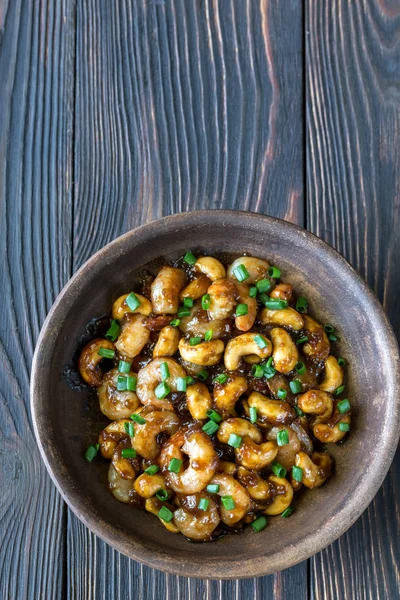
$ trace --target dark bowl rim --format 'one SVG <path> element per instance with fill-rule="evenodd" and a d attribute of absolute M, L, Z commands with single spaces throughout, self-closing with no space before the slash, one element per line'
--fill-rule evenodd
<path fill-rule="evenodd" d="M 70 289 L 75 285 L 85 271 L 112 252 L 125 240 L 144 234 L 150 234 L 159 228 L 163 229 L 184 222 L 195 224 L 195 220 L 212 216 L 220 221 L 224 219 L 248 219 L 276 225 L 299 233 L 333 260 L 338 261 L 346 268 L 361 287 L 375 313 L 380 319 L 386 341 L 393 349 L 391 360 L 396 388 L 400 388 L 400 360 L 397 340 L 391 325 L 376 295 L 348 261 L 329 244 L 314 234 L 299 226 L 278 218 L 248 211 L 213 209 L 186 212 L 162 217 L 135 228 L 116 238 L 92 255 L 67 282 L 56 298 L 43 324 L 36 345 L 31 369 L 30 401 L 33 426 L 39 450 L 50 476 L 67 505 L 84 524 L 101 539 L 128 557 L 165 572 L 182 576 L 206 579 L 236 579 L 262 576 L 288 568 L 317 553 L 340 537 L 361 515 L 373 499 L 384 480 L 395 455 L 400 433 L 400 397 L 397 397 L 397 409 L 394 420 L 388 423 L 384 451 L 378 454 L 371 465 L 372 485 L 365 492 L 361 499 L 355 497 L 355 489 L 351 493 L 351 502 L 343 504 L 338 513 L 332 517 L 328 526 L 314 532 L 302 540 L 296 542 L 283 554 L 267 561 L 263 557 L 244 559 L 240 561 L 221 561 L 209 575 L 199 574 L 199 564 L 183 564 L 177 559 L 172 559 L 162 551 L 161 544 L 159 554 L 147 549 L 142 545 L 121 540 L 121 535 L 106 523 L 101 521 L 91 507 L 81 506 L 73 486 L 57 473 L 57 459 L 47 451 L 44 439 L 45 433 L 35 410 L 40 403 L 38 392 L 40 376 L 38 366 L 42 356 L 46 356 L 46 334 L 52 320 Z M 380 456 L 385 456 L 385 464 L 381 464 Z"/>

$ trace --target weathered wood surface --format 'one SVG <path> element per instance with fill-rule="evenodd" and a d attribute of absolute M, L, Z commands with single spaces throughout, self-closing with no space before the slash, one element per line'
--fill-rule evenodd
<path fill-rule="evenodd" d="M 397 0 L 306 0 L 231 0 L 59 0 L 0 0 L 0 273 L 3 296 L 0 329 L 0 389 L 1 513 L 0 599 L 38 598 L 175 600 L 198 599 L 367 600 L 399 597 L 399 544 L 396 534 L 399 518 L 399 461 L 371 506 L 344 537 L 311 560 L 283 572 L 254 580 L 211 582 L 165 575 L 127 559 L 93 536 L 63 505 L 38 456 L 31 426 L 28 399 L 29 370 L 35 341 L 46 313 L 63 283 L 95 251 L 126 230 L 162 215 L 201 208 L 248 209 L 282 217 L 308 227 L 340 250 L 377 291 L 399 333 L 399 271 L 395 263 L 399 253 L 400 9 Z"/>

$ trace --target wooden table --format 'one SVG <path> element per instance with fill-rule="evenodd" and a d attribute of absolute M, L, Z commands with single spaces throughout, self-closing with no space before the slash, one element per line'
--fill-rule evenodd
<path fill-rule="evenodd" d="M 40 327 L 58 291 L 81 264 L 106 243 L 135 226 L 170 213 L 205 208 L 236 208 L 278 216 L 309 228 L 343 253 L 378 294 L 398 333 L 400 328 L 400 0 L 0 0 L 0 189 L 1 299 L 0 344 L 1 554 L 0 598 L 42 600 L 57 598 L 86 599 L 224 600 L 317 599 L 375 600 L 399 598 L 399 458 L 372 504 L 355 525 L 333 545 L 309 560 L 283 572 L 253 580 L 228 582 L 189 580 L 151 570 L 120 555 L 90 533 L 67 508 L 56 491 L 40 459 L 30 420 L 28 387 L 31 359 Z"/>

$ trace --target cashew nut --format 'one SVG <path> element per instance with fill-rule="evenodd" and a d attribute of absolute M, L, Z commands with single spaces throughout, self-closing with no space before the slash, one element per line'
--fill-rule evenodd
<path fill-rule="evenodd" d="M 329 355 L 330 350 L 330 346 L 328 338 L 321 324 L 320 324 L 307 315 L 303 315 L 304 321 L 304 329 L 309 341 L 303 345 L 303 353 L 311 359 L 319 362 L 321 361 L 325 361 Z"/>
<path fill-rule="evenodd" d="M 297 397 L 297 404 L 304 413 L 318 415 L 318 417 L 313 424 L 326 422 L 331 417 L 333 409 L 333 403 L 332 398 L 328 393 L 321 390 L 310 390 L 303 394 Z"/>
<path fill-rule="evenodd" d="M 174 522 L 181 533 L 190 539 L 201 540 L 210 539 L 214 530 L 220 522 L 220 518 L 217 505 L 212 498 L 202 492 L 190 495 L 181 497 L 180 501 L 181 505 L 174 513 Z M 208 499 L 208 506 L 206 510 L 202 510 L 198 508 L 199 503 L 202 498 Z"/>
<path fill-rule="evenodd" d="M 251 500 L 249 494 L 243 486 L 231 476 L 224 473 L 216 473 L 211 481 L 211 484 L 218 484 L 219 488 L 218 495 L 222 497 L 229 496 L 233 499 L 235 506 L 233 509 L 226 509 L 222 503 L 220 509 L 221 518 L 224 523 L 231 526 L 239 521 L 244 517 L 246 513 L 250 511 L 252 506 Z"/>
<path fill-rule="evenodd" d="M 232 433 L 244 438 L 246 436 L 250 437 L 255 443 L 260 444 L 262 441 L 262 435 L 258 428 L 245 419 L 241 418 L 228 418 L 222 422 L 219 428 L 217 436 L 220 442 L 227 444 Z"/>
<path fill-rule="evenodd" d="M 277 454 L 278 448 L 275 442 L 268 442 L 262 443 L 262 435 L 256 426 L 241 418 L 231 418 L 222 422 L 217 434 L 218 440 L 222 443 L 228 443 L 232 433 L 242 438 L 240 446 L 234 450 L 238 462 L 247 468 L 259 470 L 272 462 Z"/>
<path fill-rule="evenodd" d="M 156 314 L 174 314 L 177 312 L 179 304 L 179 294 L 185 284 L 186 276 L 183 270 L 178 268 L 165 266 L 160 271 L 151 286 L 151 297 L 153 308 L 153 312 Z"/>
<path fill-rule="evenodd" d="M 224 344 L 221 340 L 215 339 L 202 342 L 192 347 L 187 339 L 182 338 L 179 343 L 179 352 L 184 360 L 198 365 L 207 366 L 215 365 L 220 361 L 224 348 Z"/>
<path fill-rule="evenodd" d="M 180 424 L 180 420 L 173 412 L 165 410 L 152 410 L 142 414 L 146 421 L 144 424 L 134 423 L 134 429 L 135 435 L 131 440 L 132 446 L 140 456 L 147 460 L 152 460 L 156 458 L 160 450 L 160 445 L 157 440 L 157 436 L 162 432 L 171 435 L 176 432 Z"/>
<path fill-rule="evenodd" d="M 135 293 L 136 297 L 140 303 L 140 304 L 133 312 L 126 303 L 126 299 L 130 295 L 129 293 L 121 296 L 114 302 L 112 309 L 112 318 L 118 320 L 122 320 L 125 314 L 130 313 L 137 313 L 141 314 L 145 316 L 149 316 L 152 311 L 152 304 L 145 296 Z"/>
<path fill-rule="evenodd" d="M 266 278 L 268 274 L 269 264 L 268 262 L 258 258 L 248 256 L 244 256 L 235 260 L 229 267 L 227 272 L 227 276 L 232 279 L 236 279 L 234 271 L 238 266 L 243 265 L 247 270 L 250 276 L 249 278 L 245 280 L 245 284 L 252 284 L 256 282 L 261 279 Z"/>
<path fill-rule="evenodd" d="M 134 488 L 137 493 L 142 497 L 147 499 L 155 495 L 155 493 L 161 489 L 165 489 L 165 478 L 161 474 L 157 474 L 151 475 L 146 473 L 142 473 L 135 481 Z"/>
<path fill-rule="evenodd" d="M 172 392 L 177 392 L 177 378 L 186 378 L 186 371 L 175 361 L 168 357 L 163 357 L 154 359 L 139 371 L 138 376 L 136 393 L 141 402 L 145 405 L 151 405 L 156 408 L 163 410 L 171 409 L 172 405 L 169 400 L 156 397 L 155 390 L 163 380 L 160 368 L 163 363 L 167 364 L 170 375 L 166 382 Z"/>
<path fill-rule="evenodd" d="M 342 440 L 346 436 L 346 431 L 341 431 L 338 424 L 342 423 L 350 425 L 351 421 L 351 416 L 348 412 L 347 414 L 340 415 L 340 420 L 336 417 L 336 422 L 331 424 L 330 422 L 326 423 L 320 423 L 314 424 L 313 431 L 314 436 L 323 443 L 336 443 Z"/>
<path fill-rule="evenodd" d="M 222 279 L 226 277 L 226 272 L 225 268 L 222 263 L 215 258 L 207 256 L 197 258 L 194 268 L 202 273 L 212 281 L 217 281 L 218 279 Z"/>
<path fill-rule="evenodd" d="M 270 330 L 270 335 L 273 347 L 273 351 L 272 355 L 274 360 L 274 366 L 277 371 L 286 374 L 293 370 L 299 359 L 299 356 L 297 348 L 290 335 L 282 328 L 274 328 Z"/>
<path fill-rule="evenodd" d="M 156 344 L 153 351 L 153 358 L 165 356 L 173 356 L 177 352 L 180 336 L 180 331 L 175 327 L 170 326 L 166 326 L 161 330 Z"/>
<path fill-rule="evenodd" d="M 266 308 L 262 309 L 260 316 L 260 320 L 263 325 L 275 325 L 283 327 L 287 327 L 295 331 L 298 331 L 302 329 L 304 325 L 304 319 L 297 311 L 290 307 L 280 310 L 273 310 Z"/>
<path fill-rule="evenodd" d="M 123 319 L 121 325 L 121 331 L 115 345 L 119 353 L 124 357 L 133 358 L 139 354 L 148 341 L 150 336 L 150 331 L 147 326 L 147 319 L 140 314 L 126 314 Z"/>
<path fill-rule="evenodd" d="M 161 508 L 167 504 L 159 500 L 155 497 L 152 497 L 145 500 L 145 510 L 157 516 Z M 167 522 L 159 517 L 159 520 L 167 530 L 173 533 L 179 533 L 179 529 L 175 526 L 173 522 Z M 174 508 L 169 504 L 167 506 L 170 510 Z"/>
<path fill-rule="evenodd" d="M 211 409 L 212 405 L 212 401 L 209 390 L 205 384 L 197 382 L 187 387 L 186 394 L 186 400 L 188 409 L 193 419 L 199 420 L 207 418 L 207 410 Z"/>
<path fill-rule="evenodd" d="M 135 479 L 136 473 L 134 466 L 131 459 L 122 457 L 122 450 L 127 449 L 132 447 L 130 438 L 125 438 L 117 445 L 113 454 L 112 459 L 112 463 L 115 469 L 123 479 Z"/>
<path fill-rule="evenodd" d="M 226 384 L 217 384 L 214 389 L 213 393 L 214 401 L 218 410 L 222 412 L 225 415 L 235 414 L 235 405 L 241 395 L 245 393 L 248 387 L 246 378 L 238 375 L 231 375 Z"/>
<path fill-rule="evenodd" d="M 311 458 L 305 452 L 299 452 L 296 456 L 295 464 L 303 470 L 302 481 L 303 484 L 310 489 L 321 486 L 331 474 L 333 466 L 333 462 L 330 456 L 326 453 L 322 453 L 314 452 Z"/>
<path fill-rule="evenodd" d="M 293 489 L 289 482 L 284 478 L 280 478 L 274 475 L 270 475 L 268 478 L 268 482 L 272 484 L 275 493 L 273 501 L 268 505 L 264 512 L 265 514 L 270 515 L 276 515 L 280 514 L 289 507 L 293 499 Z"/>
<path fill-rule="evenodd" d="M 86 345 L 83 349 L 80 355 L 78 366 L 81 377 L 85 382 L 91 386 L 96 387 L 101 385 L 103 374 L 99 364 L 103 358 L 98 352 L 102 348 L 109 350 L 115 350 L 114 344 L 108 340 L 97 338 Z"/>
<path fill-rule="evenodd" d="M 211 284 L 211 280 L 205 275 L 200 275 L 199 277 L 194 279 L 184 288 L 180 294 L 180 299 L 182 300 L 185 298 L 191 298 L 194 300 L 201 298 L 205 294 L 206 294 L 208 289 Z"/>
<path fill-rule="evenodd" d="M 319 388 L 324 391 L 332 393 L 339 387 L 343 384 L 343 380 L 344 376 L 342 367 L 340 367 L 337 360 L 333 355 L 329 355 L 325 362 L 325 373 L 323 382 L 320 384 Z"/>
<path fill-rule="evenodd" d="M 128 437 L 125 427 L 125 425 L 132 422 L 128 419 L 122 419 L 120 420 L 111 422 L 105 429 L 100 432 L 98 440 L 100 447 L 100 452 L 103 457 L 110 460 L 112 459 L 115 450 L 119 442 Z"/>
<path fill-rule="evenodd" d="M 218 463 L 218 456 L 208 435 L 200 430 L 186 427 L 181 427 L 164 445 L 161 452 L 159 461 L 168 484 L 175 492 L 185 494 L 192 494 L 201 490 L 207 485 L 217 469 Z M 189 457 L 189 464 L 187 468 L 181 467 L 179 474 L 168 470 L 168 466 L 173 458 L 183 461 L 184 457 L 183 453 Z"/>
<path fill-rule="evenodd" d="M 286 300 L 287 302 L 291 302 L 293 295 L 293 287 L 291 284 L 285 283 L 279 283 L 270 294 L 271 299 L 272 298 L 277 298 L 282 300 Z"/>
<path fill-rule="evenodd" d="M 135 503 L 134 479 L 123 479 L 115 468 L 111 462 L 108 472 L 108 476 L 109 488 L 116 499 L 124 503 Z"/>
<path fill-rule="evenodd" d="M 272 497 L 272 489 L 268 482 L 257 473 L 249 470 L 240 465 L 237 473 L 237 477 L 241 484 L 245 487 L 251 498 L 262 503 L 268 500 Z"/>
<path fill-rule="evenodd" d="M 260 334 L 247 332 L 231 339 L 228 342 L 225 349 L 224 359 L 225 367 L 229 370 L 237 370 L 240 365 L 241 358 L 250 355 L 256 355 L 263 359 L 268 358 L 272 352 L 272 344 L 265 336 L 261 336 L 266 345 L 262 348 L 257 344 Z"/>
<path fill-rule="evenodd" d="M 188 317 L 183 317 L 179 327 L 182 332 L 194 336 L 203 336 L 207 331 L 211 329 L 213 333 L 213 339 L 221 337 L 230 332 L 230 323 L 229 319 L 217 319 L 209 320 L 207 312 L 201 308 L 201 302 L 195 302 Z"/>
<path fill-rule="evenodd" d="M 97 389 L 99 404 L 101 412 L 111 420 L 126 419 L 140 406 L 140 402 L 135 392 L 131 391 L 119 391 L 117 388 L 117 378 L 121 375 L 116 368 L 106 373 L 101 384 Z M 137 377 L 136 373 L 130 372 L 126 375 Z"/>
<path fill-rule="evenodd" d="M 229 475 L 233 476 L 235 475 L 237 470 L 237 466 L 236 463 L 228 461 L 220 460 L 218 466 L 217 471 L 221 473 L 225 473 Z"/>
<path fill-rule="evenodd" d="M 238 330 L 245 332 L 250 330 L 254 324 L 257 314 L 257 299 L 249 296 L 249 287 L 245 284 L 241 284 L 237 283 L 236 285 L 239 297 L 239 303 L 247 305 L 247 309 L 248 311 L 246 315 L 236 316 L 235 319 L 235 325 Z"/>
<path fill-rule="evenodd" d="M 210 305 L 208 311 L 210 319 L 223 319 L 231 317 L 233 315 L 237 302 L 238 292 L 236 284 L 232 280 L 226 279 L 220 279 L 212 283 L 212 284 L 208 289 L 208 293 L 210 296 Z"/>
<path fill-rule="evenodd" d="M 286 402 L 271 399 L 258 392 L 252 392 L 248 398 L 248 405 L 257 409 L 257 413 L 258 417 L 261 417 L 271 424 L 289 424 L 296 416 L 290 405 Z"/>

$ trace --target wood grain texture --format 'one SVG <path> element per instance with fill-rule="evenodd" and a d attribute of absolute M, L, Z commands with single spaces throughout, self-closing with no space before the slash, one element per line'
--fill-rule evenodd
<path fill-rule="evenodd" d="M 314 232 L 336 247 L 355 267 L 379 296 L 397 333 L 400 334 L 400 316 L 399 305 L 400 271 L 398 266 L 400 243 L 400 8 L 399 2 L 387 0 L 364 0 L 357 2 L 334 0 L 330 3 L 309 0 L 306 17 L 307 194 L 307 225 Z M 399 532 L 400 510 L 400 456 L 397 456 L 381 489 L 368 509 L 352 528 L 334 544 L 311 560 L 311 599 L 340 598 L 345 600 L 394 599 L 400 597 L 400 575 L 398 563 L 400 553 Z"/>
<path fill-rule="evenodd" d="M 5 599 L 20 599 L 56 598 L 64 586 L 65 508 L 41 461 L 33 433 L 29 410 L 29 375 L 32 356 L 38 332 L 55 296 L 71 274 L 71 206 L 72 127 L 74 28 L 73 3 L 68 0 L 57 2 L 18 0 L 0 3 L 0 244 L 1 317 L 0 324 L 0 466 L 1 472 L 0 519 L 0 598 Z"/>
<path fill-rule="evenodd" d="M 273 214 L 303 225 L 303 171 L 302 6 L 297 0 L 253 2 L 249 0 L 229 2 L 202 0 L 133 1 L 77 0 L 77 54 L 73 269 L 77 268 L 99 248 L 131 228 L 169 213 L 206 208 L 239 208 Z M 286 598 L 305 599 L 307 594 L 307 563 L 276 575 L 248 581 L 206 582 L 162 574 L 123 557 L 91 534 L 70 512 L 68 519 L 68 597 L 78 600 L 98 598 L 160 600 L 232 598 L 263 600 Z"/>

